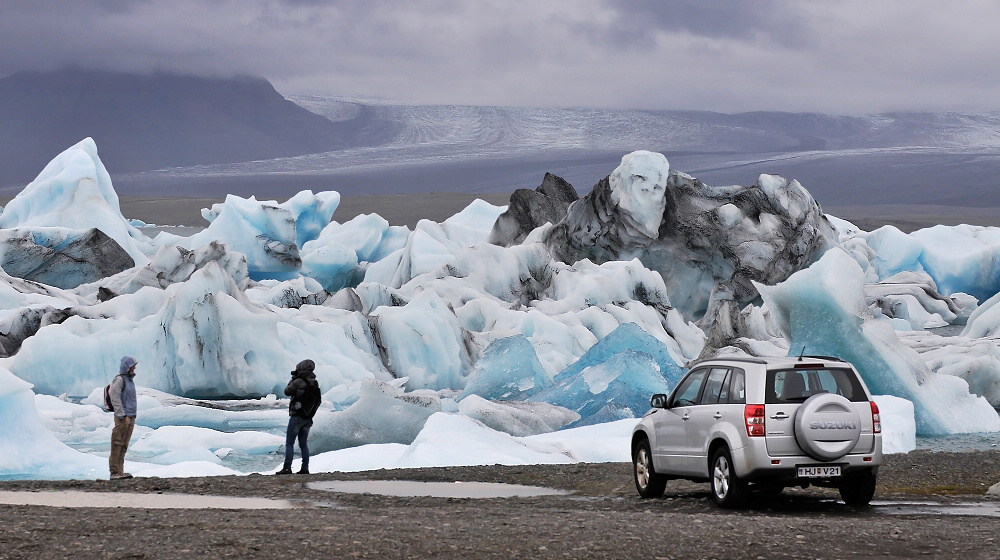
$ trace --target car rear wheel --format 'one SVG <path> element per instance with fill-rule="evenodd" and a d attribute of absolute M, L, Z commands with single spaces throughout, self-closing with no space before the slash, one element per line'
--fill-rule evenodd
<path fill-rule="evenodd" d="M 718 506 L 725 508 L 733 508 L 741 506 L 745 501 L 748 490 L 747 482 L 739 478 L 733 467 L 731 456 L 726 448 L 722 447 L 714 453 L 712 461 L 712 498 Z"/>
<path fill-rule="evenodd" d="M 841 496 L 845 503 L 850 506 L 867 506 L 870 502 L 874 495 L 876 486 L 876 475 L 869 473 L 868 474 L 846 480 L 840 485 L 839 490 Z"/>
<path fill-rule="evenodd" d="M 637 443 L 633 455 L 634 479 L 636 488 L 639 494 L 643 498 L 656 498 L 662 496 L 665 490 L 667 479 L 666 477 L 655 472 L 652 461 L 649 443 L 647 439 L 642 439 Z"/>

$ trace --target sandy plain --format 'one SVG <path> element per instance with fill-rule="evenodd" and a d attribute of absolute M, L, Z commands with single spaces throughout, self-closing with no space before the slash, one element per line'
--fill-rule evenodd
<path fill-rule="evenodd" d="M 334 215 L 336 221 L 343 223 L 361 214 L 377 213 L 393 225 L 414 227 L 419 220 L 424 219 L 441 222 L 460 211 L 477 198 L 498 206 L 507 205 L 510 193 L 495 193 L 429 192 L 418 194 L 387 194 L 343 197 Z M 936 225 L 950 225 L 967 224 L 979 226 L 1000 226 L 1000 207 L 984 207 L 901 204 L 881 205 L 823 206 L 825 212 L 849 221 L 868 232 L 884 225 L 892 225 L 907 233 Z M 119 195 L 120 208 L 125 217 L 163 226 L 207 227 L 208 223 L 201 215 L 202 210 L 224 201 L 224 198 L 172 197 L 154 197 Z M 0 207 L 8 204 L 12 197 L 0 197 Z M 259 200 L 270 200 L 260 196 Z"/>
<path fill-rule="evenodd" d="M 480 194 L 441 192 L 431 192 L 420 194 L 397 194 L 343 197 L 333 219 L 342 223 L 360 214 L 377 213 L 393 225 L 415 226 L 420 219 L 429 219 L 438 223 L 460 211 L 477 198 L 495 205 L 506 205 L 510 194 Z M 824 207 L 825 212 L 850 221 L 868 232 L 888 223 L 906 232 L 941 224 L 946 225 L 966 224 L 984 226 L 1000 226 L 1000 208 L 894 204 L 896 205 L 839 206 Z M 161 225 L 178 225 L 204 227 L 209 224 L 201 215 L 201 210 L 224 200 L 213 198 L 161 198 L 120 196 L 120 205 L 124 216 Z"/>

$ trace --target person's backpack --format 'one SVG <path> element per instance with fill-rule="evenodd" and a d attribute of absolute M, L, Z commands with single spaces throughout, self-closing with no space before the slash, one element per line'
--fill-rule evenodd
<path fill-rule="evenodd" d="M 314 417 L 321 403 L 322 397 L 320 389 L 317 385 L 308 385 L 303 392 L 298 401 L 301 406 L 299 410 L 300 415 L 311 420 Z"/>
<path fill-rule="evenodd" d="M 114 412 L 115 410 L 112 403 L 111 396 L 111 386 L 114 380 L 105 386 L 104 391 L 104 405 L 106 409 L 111 412 Z"/>

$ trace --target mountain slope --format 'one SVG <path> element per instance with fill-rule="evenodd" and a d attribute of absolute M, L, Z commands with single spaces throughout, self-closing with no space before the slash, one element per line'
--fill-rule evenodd
<path fill-rule="evenodd" d="M 115 172 L 139 171 L 169 167 L 246 161 L 321 152 L 369 143 L 371 116 L 363 110 L 349 120 L 336 123 L 306 110 L 281 96 L 265 79 L 250 77 L 219 79 L 164 74 L 140 75 L 70 69 L 51 73 L 18 73 L 0 80 L 0 185 L 29 182 L 54 156 L 85 137 L 94 137 L 106 166 Z"/>

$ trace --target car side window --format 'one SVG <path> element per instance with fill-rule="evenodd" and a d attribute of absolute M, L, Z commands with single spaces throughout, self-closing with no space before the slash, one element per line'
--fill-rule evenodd
<path fill-rule="evenodd" d="M 727 377 L 729 373 L 729 368 L 715 367 L 710 370 L 705 382 L 705 387 L 702 393 L 700 404 L 714 404 L 726 401 L 721 401 L 721 395 L 726 384 Z"/>
<path fill-rule="evenodd" d="M 720 402 L 725 402 L 736 404 L 746 404 L 745 385 L 745 374 L 743 370 L 735 368 L 730 376 L 728 390 L 728 398 L 723 401 L 720 396 Z"/>
<path fill-rule="evenodd" d="M 670 402 L 670 407 L 683 406 L 689 406 L 697 403 L 699 393 L 701 389 L 702 383 L 708 371 L 707 369 L 700 369 L 691 372 L 683 379 L 674 392 Z"/>

